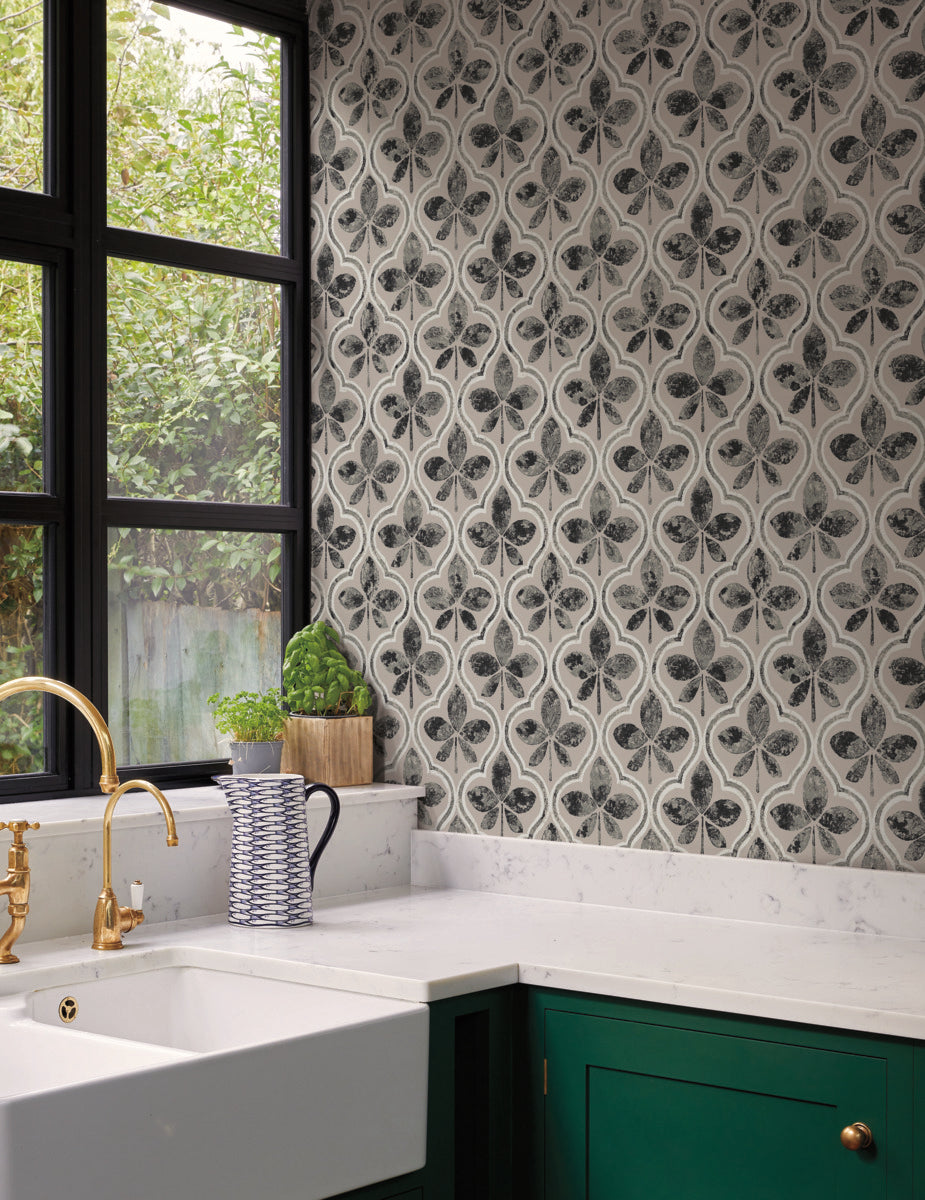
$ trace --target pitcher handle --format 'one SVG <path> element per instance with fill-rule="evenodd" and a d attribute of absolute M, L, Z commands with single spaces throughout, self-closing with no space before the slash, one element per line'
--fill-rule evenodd
<path fill-rule="evenodd" d="M 306 789 L 306 802 L 313 793 L 320 791 L 326 794 L 330 803 L 330 815 L 314 851 L 309 855 L 309 866 L 312 885 L 314 887 L 315 872 L 317 864 L 333 833 L 340 815 L 340 802 L 337 793 L 327 785 L 319 783 L 309 785 Z"/>

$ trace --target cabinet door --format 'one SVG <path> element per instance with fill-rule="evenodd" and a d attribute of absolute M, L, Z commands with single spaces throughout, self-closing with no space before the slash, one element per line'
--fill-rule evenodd
<path fill-rule="evenodd" d="M 547 1200 L 810 1200 L 886 1200 L 886 1061 L 880 1058 L 654 1024 L 546 1010 L 545 1027 L 548 1090 L 545 1105 L 545 1171 Z M 854 1121 L 864 1121 L 875 1133 L 873 1151 L 849 1152 L 840 1143 L 840 1130 Z"/>

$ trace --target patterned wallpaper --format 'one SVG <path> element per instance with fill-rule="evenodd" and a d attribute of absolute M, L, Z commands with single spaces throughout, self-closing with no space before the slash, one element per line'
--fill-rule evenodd
<path fill-rule="evenodd" d="M 382 778 L 427 784 L 420 825 L 462 832 L 925 871 L 925 137 L 925 4 L 918 0 L 356 0 L 318 0 L 311 9 L 313 612 L 332 621 L 377 692 L 376 741 Z"/>

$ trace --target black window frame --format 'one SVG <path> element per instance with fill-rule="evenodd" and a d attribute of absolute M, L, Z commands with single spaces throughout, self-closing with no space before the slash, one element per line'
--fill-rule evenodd
<path fill-rule="evenodd" d="M 49 493 L 0 493 L 0 522 L 46 526 L 44 673 L 72 684 L 107 714 L 106 535 L 113 526 L 266 532 L 281 535 L 283 545 L 282 642 L 307 619 L 309 484 L 305 420 L 307 241 L 307 19 L 303 0 L 165 0 L 173 7 L 243 25 L 280 38 L 282 55 L 282 198 L 280 255 L 276 256 L 106 226 L 106 0 L 45 0 L 45 193 L 29 193 L 0 188 L 0 256 L 45 265 L 44 390 L 45 452 L 55 489 Z M 111 256 L 278 284 L 283 298 L 282 425 L 282 496 L 278 506 L 111 497 L 107 494 L 106 271 Z M 46 772 L 0 777 L 0 805 L 20 798 L 57 798 L 97 791 L 100 769 L 97 743 L 87 723 L 58 698 L 45 697 Z M 127 764 L 132 770 L 165 787 L 204 784 L 229 768 L 226 759 L 205 762 Z"/>

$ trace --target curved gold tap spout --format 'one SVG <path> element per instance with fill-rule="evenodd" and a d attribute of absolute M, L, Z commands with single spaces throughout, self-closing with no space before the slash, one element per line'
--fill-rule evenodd
<path fill-rule="evenodd" d="M 131 790 L 143 790 L 152 795 L 159 805 L 164 815 L 167 827 L 167 846 L 178 846 L 178 840 L 173 812 L 162 792 L 154 785 L 144 780 L 130 780 L 118 786 L 107 804 L 103 818 L 103 888 L 98 898 L 94 915 L 92 947 L 98 950 L 115 950 L 123 947 L 121 934 L 134 928 L 144 920 L 143 910 L 119 905 L 112 887 L 111 874 L 112 834 L 112 818 L 115 807 L 121 797 Z"/>
<path fill-rule="evenodd" d="M 100 787 L 104 793 L 113 793 L 119 785 L 116 769 L 114 746 L 108 726 L 97 708 L 81 693 L 69 685 L 49 677 L 23 677 L 0 684 L 0 702 L 12 695 L 30 691 L 38 691 L 52 694 L 68 701 L 84 716 L 91 726 L 99 744 L 102 767 Z"/>

